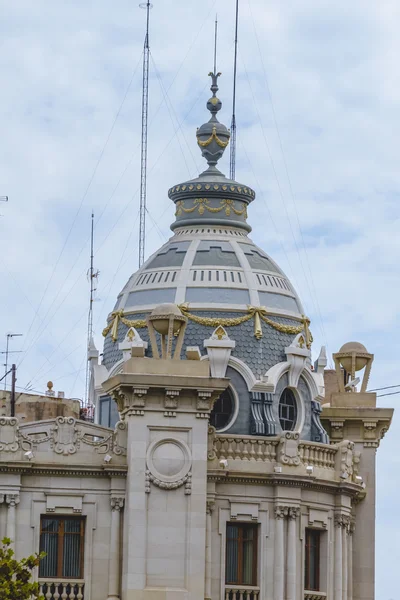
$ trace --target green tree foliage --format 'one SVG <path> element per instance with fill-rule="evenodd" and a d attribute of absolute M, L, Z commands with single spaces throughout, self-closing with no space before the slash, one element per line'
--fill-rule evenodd
<path fill-rule="evenodd" d="M 31 581 L 32 577 L 32 570 L 39 565 L 40 560 L 46 555 L 44 553 L 32 555 L 19 561 L 15 559 L 14 552 L 11 547 L 11 539 L 5 538 L 1 541 L 0 552 L 0 600 L 44 600 L 43 596 L 39 594 L 39 584 Z"/>

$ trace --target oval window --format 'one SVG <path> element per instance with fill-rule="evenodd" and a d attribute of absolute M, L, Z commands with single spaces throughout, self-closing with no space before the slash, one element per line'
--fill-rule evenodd
<path fill-rule="evenodd" d="M 279 419 L 282 430 L 286 431 L 290 431 L 294 430 L 297 420 L 297 404 L 296 399 L 292 390 L 286 388 L 282 393 L 280 398 L 279 405 Z"/>
<path fill-rule="evenodd" d="M 235 403 L 232 391 L 228 387 L 220 396 L 216 401 L 213 409 L 210 416 L 210 424 L 215 427 L 217 431 L 225 428 L 229 423 L 232 417 L 234 411 Z"/>

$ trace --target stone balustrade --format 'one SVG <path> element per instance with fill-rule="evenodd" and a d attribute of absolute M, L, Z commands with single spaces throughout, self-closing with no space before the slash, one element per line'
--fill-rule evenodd
<path fill-rule="evenodd" d="M 230 585 L 225 587 L 225 600 L 257 600 L 259 596 L 260 591 L 260 587 L 250 586 L 238 586 Z"/>
<path fill-rule="evenodd" d="M 280 440 L 276 438 L 254 437 L 246 437 L 231 435 L 218 435 L 215 439 L 214 447 L 217 459 L 228 459 L 253 460 L 267 462 L 276 460 L 276 448 Z"/>
<path fill-rule="evenodd" d="M 39 584 L 40 594 L 47 600 L 85 600 L 84 593 L 84 588 L 85 584 L 84 580 L 74 580 L 74 581 L 50 579 L 39 579 Z"/>
<path fill-rule="evenodd" d="M 278 447 L 281 442 L 281 437 L 268 437 L 250 436 L 246 437 L 226 434 L 217 434 L 214 439 L 213 448 L 216 458 L 221 459 L 246 460 L 251 461 L 274 462 L 278 460 Z M 336 456 L 339 447 L 318 443 L 300 441 L 298 444 L 298 454 L 300 462 L 306 465 L 334 469 Z"/>
<path fill-rule="evenodd" d="M 326 593 L 315 591 L 305 591 L 304 594 L 304 600 L 326 600 L 327 597 Z"/>
<path fill-rule="evenodd" d="M 307 442 L 299 442 L 299 450 L 301 462 L 305 464 L 314 466 L 334 469 L 336 456 L 338 449 L 336 446 L 329 446 L 324 444 Z"/>
<path fill-rule="evenodd" d="M 355 449 L 354 443 L 345 440 L 333 445 L 301 440 L 298 432 L 284 432 L 279 436 L 272 437 L 260 436 L 247 436 L 223 434 L 218 434 L 213 427 L 209 427 L 208 453 L 209 469 L 220 469 L 220 460 L 228 460 L 228 466 L 224 469 L 230 473 L 268 474 L 291 473 L 298 475 L 321 479 L 341 481 L 359 484 L 358 472 L 360 459 L 359 454 Z"/>

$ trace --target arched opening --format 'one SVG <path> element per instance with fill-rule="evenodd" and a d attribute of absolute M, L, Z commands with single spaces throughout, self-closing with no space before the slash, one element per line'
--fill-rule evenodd
<path fill-rule="evenodd" d="M 297 402 L 293 391 L 288 388 L 285 388 L 282 393 L 280 398 L 279 405 L 279 420 L 283 431 L 294 431 L 297 421 L 298 410 L 297 407 Z"/>
<path fill-rule="evenodd" d="M 228 425 L 232 418 L 235 410 L 235 401 L 234 396 L 232 390 L 228 387 L 220 396 L 216 401 L 210 416 L 210 424 L 215 427 L 217 431 L 224 429 Z"/>

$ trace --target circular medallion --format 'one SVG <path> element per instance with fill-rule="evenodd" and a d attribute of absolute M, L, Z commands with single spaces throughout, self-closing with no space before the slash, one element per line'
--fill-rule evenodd
<path fill-rule="evenodd" d="M 147 465 L 149 470 L 154 477 L 164 482 L 173 482 L 183 478 L 188 474 L 191 466 L 191 455 L 188 446 L 181 440 L 170 438 L 153 441 L 150 445 L 147 452 Z"/>

